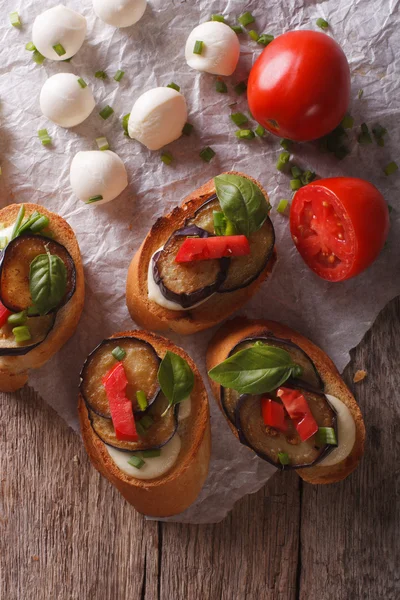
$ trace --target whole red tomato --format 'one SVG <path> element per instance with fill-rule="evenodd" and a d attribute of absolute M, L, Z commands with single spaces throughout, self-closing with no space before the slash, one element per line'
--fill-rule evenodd
<path fill-rule="evenodd" d="M 281 137 L 297 141 L 311 141 L 326 135 L 339 125 L 347 111 L 350 99 L 350 72 L 346 57 L 340 46 L 325 33 L 304 30 L 288 32 L 278 37 L 268 45 L 255 62 L 251 70 L 248 82 L 248 100 L 250 111 L 257 121 L 271 132 Z"/>
<path fill-rule="evenodd" d="M 292 237 L 297 249 L 308 266 L 322 278 L 332 282 L 346 280 L 358 274 L 365 269 L 376 259 L 383 247 L 389 231 L 389 212 L 385 199 L 375 186 L 362 179 L 347 177 L 339 177 L 317 180 L 307 185 L 296 192 L 291 205 L 290 214 L 290 228 Z"/>

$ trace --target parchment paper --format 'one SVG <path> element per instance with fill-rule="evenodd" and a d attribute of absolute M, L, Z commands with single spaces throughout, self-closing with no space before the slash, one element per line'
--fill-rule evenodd
<path fill-rule="evenodd" d="M 191 29 L 214 13 L 224 12 L 232 24 L 244 10 L 251 10 L 256 17 L 255 30 L 276 35 L 293 28 L 316 29 L 315 20 L 323 16 L 330 24 L 329 32 L 342 46 L 350 62 L 352 74 L 352 114 L 357 125 L 380 123 L 390 131 L 383 149 L 374 144 L 363 148 L 353 141 L 351 155 L 341 162 L 328 155 L 320 155 L 312 144 L 294 146 L 295 161 L 301 166 L 314 168 L 320 176 L 349 175 L 367 178 L 378 186 L 394 209 L 388 245 L 374 265 L 359 277 L 345 283 L 328 284 L 307 269 L 291 243 L 287 219 L 271 211 L 277 237 L 278 261 L 273 274 L 241 313 L 279 320 L 305 333 L 331 355 L 340 370 L 349 361 L 349 350 L 357 345 L 383 306 L 400 292 L 399 204 L 400 176 L 385 177 L 382 168 L 392 160 L 397 160 L 400 135 L 399 53 L 400 49 L 399 2 L 392 0 L 330 0 L 323 2 L 286 0 L 252 1 L 182 1 L 151 0 L 139 25 L 119 31 L 96 19 L 90 1 L 69 0 L 66 4 L 88 17 L 88 37 L 80 52 L 68 63 L 45 62 L 43 66 L 34 65 L 24 45 L 31 40 L 31 26 L 36 15 L 57 3 L 50 0 L 2 0 L 1 5 L 0 121 L 1 204 L 35 201 L 64 216 L 76 232 L 83 255 L 87 288 L 84 314 L 75 336 L 46 366 L 30 376 L 30 384 L 73 428 L 77 428 L 76 401 L 80 367 L 89 351 L 110 333 L 133 327 L 124 302 L 126 272 L 132 256 L 155 219 L 181 202 L 185 195 L 223 170 L 235 169 L 249 173 L 261 181 L 275 206 L 281 198 L 289 197 L 289 178 L 274 169 L 280 148 L 277 138 L 239 142 L 235 137 L 228 104 L 238 100 L 237 110 L 246 110 L 245 96 L 238 98 L 230 85 L 246 78 L 252 62 L 262 49 L 245 34 L 240 36 L 242 52 L 239 67 L 229 82 L 229 95 L 215 92 L 215 76 L 195 72 L 185 64 L 184 43 Z M 275 471 L 235 441 L 210 394 L 213 438 L 213 448 L 210 475 L 198 501 L 175 521 L 205 523 L 220 521 L 241 496 L 257 491 Z M 151 152 L 124 136 L 118 119 L 130 111 L 134 101 L 144 90 L 173 81 L 180 85 L 186 97 L 195 133 L 172 144 L 169 148 L 176 160 L 170 168 L 162 164 L 159 152 Z M 73 195 L 69 185 L 69 166 L 76 151 L 95 148 L 95 138 L 104 134 L 125 163 L 129 174 L 129 187 L 118 200 L 104 206 L 85 206 Z M 72 72 L 84 78 L 93 89 L 98 106 L 88 120 L 72 130 L 64 130 L 43 118 L 39 106 L 39 92 L 47 77 L 58 72 Z M 191 337 L 170 336 L 190 353 L 204 373 L 204 355 L 213 330 Z M 208 144 L 218 153 L 210 164 L 203 163 L 197 153 Z M 52 147 L 42 147 L 37 137 L 37 130 L 46 127 L 53 139 Z M 21 31 L 10 26 L 7 13 L 18 10 L 24 25 Z M 115 115 L 104 123 L 97 112 L 108 103 L 115 109 Z M 104 82 L 94 78 L 95 70 L 106 70 L 110 77 Z M 119 85 L 112 78 L 119 67 L 127 72 Z M 365 91 L 361 100 L 356 97 L 360 87 Z"/>

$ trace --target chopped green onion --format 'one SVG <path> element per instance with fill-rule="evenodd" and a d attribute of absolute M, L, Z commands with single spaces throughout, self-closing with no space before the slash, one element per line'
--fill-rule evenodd
<path fill-rule="evenodd" d="M 274 36 L 270 34 L 261 34 L 258 39 L 257 42 L 259 44 L 265 46 L 269 45 L 274 39 Z"/>
<path fill-rule="evenodd" d="M 64 48 L 61 43 L 59 43 L 53 46 L 53 50 L 55 51 L 58 56 L 62 56 L 66 54 L 66 50 Z"/>
<path fill-rule="evenodd" d="M 11 236 L 11 240 L 12 240 L 16 237 L 17 237 L 19 229 L 22 223 L 25 213 L 25 207 L 23 203 L 20 208 L 15 222 L 12 231 Z"/>
<path fill-rule="evenodd" d="M 384 137 L 387 133 L 387 129 L 383 127 L 379 124 L 377 124 L 372 128 L 372 132 L 377 143 L 380 147 L 383 147 L 385 143 L 384 141 Z"/>
<path fill-rule="evenodd" d="M 341 160 L 347 156 L 350 152 L 350 150 L 344 146 L 339 146 L 341 147 L 337 148 L 334 152 L 335 157 L 340 160 Z"/>
<path fill-rule="evenodd" d="M 178 92 L 180 92 L 180 86 L 173 82 L 172 82 L 165 87 L 171 88 L 177 91 Z"/>
<path fill-rule="evenodd" d="M 244 139 L 249 140 L 254 138 L 255 137 L 255 133 L 252 130 L 248 129 L 239 129 L 239 130 L 235 132 L 236 137 L 237 137 L 240 139 Z"/>
<path fill-rule="evenodd" d="M 161 449 L 149 449 L 147 450 L 143 450 L 141 453 L 142 457 L 145 458 L 150 458 L 159 457 L 161 454 Z"/>
<path fill-rule="evenodd" d="M 236 227 L 232 221 L 227 220 L 226 223 L 226 227 L 224 235 L 229 236 L 236 235 L 237 233 Z"/>
<path fill-rule="evenodd" d="M 91 197 L 84 203 L 88 204 L 95 203 L 99 201 L 103 200 L 103 196 L 102 195 L 98 195 L 96 196 Z"/>
<path fill-rule="evenodd" d="M 358 99 L 361 99 L 362 98 L 364 94 L 364 90 L 362 89 L 360 89 L 358 93 Z"/>
<path fill-rule="evenodd" d="M 38 131 L 38 136 L 43 146 L 44 145 L 50 145 L 52 142 L 51 138 L 48 133 L 47 129 L 42 129 Z"/>
<path fill-rule="evenodd" d="M 318 18 L 316 22 L 316 25 L 321 28 L 321 29 L 326 30 L 329 28 L 329 24 L 326 20 L 322 18 Z"/>
<path fill-rule="evenodd" d="M 38 316 L 39 314 L 39 312 L 37 308 L 33 305 L 29 307 L 28 307 L 27 311 L 28 317 L 31 316 Z"/>
<path fill-rule="evenodd" d="M 290 463 L 289 455 L 285 452 L 282 452 L 278 453 L 278 458 L 281 465 L 289 465 Z"/>
<path fill-rule="evenodd" d="M 388 176 L 394 174 L 398 169 L 399 168 L 396 162 L 395 161 L 391 161 L 384 169 L 384 173 Z"/>
<path fill-rule="evenodd" d="M 212 160 L 216 153 L 215 152 L 211 147 L 207 147 L 203 149 L 202 149 L 199 155 L 202 159 L 202 160 L 206 162 L 210 162 Z"/>
<path fill-rule="evenodd" d="M 25 49 L 32 52 L 36 50 L 36 48 L 34 44 L 32 43 L 34 42 L 29 42 L 25 45 Z"/>
<path fill-rule="evenodd" d="M 248 33 L 252 40 L 257 41 L 258 41 L 259 37 L 259 36 L 258 32 L 254 30 L 250 30 Z"/>
<path fill-rule="evenodd" d="M 100 116 L 103 120 L 107 120 L 114 112 L 113 108 L 108 105 L 102 109 L 99 114 Z"/>
<path fill-rule="evenodd" d="M 140 421 L 136 421 L 135 423 L 137 432 L 139 435 L 139 436 L 143 437 L 146 436 L 146 431 L 141 424 Z"/>
<path fill-rule="evenodd" d="M 111 353 L 114 358 L 118 361 L 122 361 L 126 356 L 126 353 L 124 349 L 119 346 L 118 346 L 114 348 Z"/>
<path fill-rule="evenodd" d="M 106 137 L 102 136 L 103 137 L 96 138 L 96 143 L 98 147 L 99 150 L 104 151 L 108 150 L 110 147 L 108 141 Z"/>
<path fill-rule="evenodd" d="M 20 311 L 22 312 L 15 313 L 10 315 L 7 320 L 8 324 L 14 326 L 20 326 L 25 324 L 27 320 L 27 315 L 26 311 Z"/>
<path fill-rule="evenodd" d="M 203 41 L 199 40 L 195 42 L 195 43 L 193 51 L 194 54 L 201 55 L 203 50 Z"/>
<path fill-rule="evenodd" d="M 244 26 L 246 26 L 256 21 L 253 15 L 248 11 L 244 13 L 238 18 L 239 23 Z"/>
<path fill-rule="evenodd" d="M 393 210 L 393 206 L 392 205 L 388 205 L 388 210 L 389 214 L 391 214 Z"/>
<path fill-rule="evenodd" d="M 345 129 L 352 129 L 353 125 L 354 125 L 354 119 L 351 115 L 347 114 L 346 114 L 341 123 L 341 126 Z"/>
<path fill-rule="evenodd" d="M 30 217 L 26 217 L 28 218 L 23 222 L 22 223 L 18 230 L 16 237 L 20 235 L 25 231 L 26 231 L 42 216 L 38 211 L 34 211 Z"/>
<path fill-rule="evenodd" d="M 216 21 L 220 22 L 225 23 L 225 17 L 223 15 L 217 14 L 212 14 L 211 17 L 211 21 Z"/>
<path fill-rule="evenodd" d="M 125 135 L 129 136 L 128 131 L 128 124 L 130 116 L 130 113 L 129 113 L 125 115 L 124 115 L 121 120 L 123 129 L 124 129 Z"/>
<path fill-rule="evenodd" d="M 290 180 L 290 186 L 292 191 L 296 191 L 302 187 L 302 183 L 300 179 L 294 179 Z"/>
<path fill-rule="evenodd" d="M 12 26 L 17 28 L 21 28 L 22 24 L 18 13 L 19 12 L 15 11 L 11 13 L 10 12 L 9 18 L 10 16 L 10 21 Z"/>
<path fill-rule="evenodd" d="M 172 154 L 166 151 L 167 152 L 162 153 L 161 156 L 161 160 L 164 164 L 169 165 L 173 162 L 173 158 Z"/>
<path fill-rule="evenodd" d="M 244 124 L 248 122 L 248 119 L 246 115 L 240 112 L 235 112 L 237 113 L 232 113 L 230 116 L 231 120 L 239 127 Z"/>
<path fill-rule="evenodd" d="M 140 458 L 139 456 L 134 455 L 129 458 L 128 463 L 129 464 L 134 467 L 138 469 L 140 469 L 145 465 L 145 461 Z"/>
<path fill-rule="evenodd" d="M 222 93 L 227 93 L 228 90 L 226 85 L 225 82 L 217 78 L 215 87 L 217 92 Z"/>
<path fill-rule="evenodd" d="M 234 90 L 238 95 L 242 95 L 247 89 L 247 84 L 245 81 L 241 81 L 243 82 L 240 82 L 234 86 Z"/>
<path fill-rule="evenodd" d="M 45 58 L 38 50 L 34 50 L 32 57 L 33 60 L 36 64 L 41 65 L 42 65 L 45 60 Z"/>
<path fill-rule="evenodd" d="M 137 391 L 136 392 L 136 397 L 138 405 L 141 411 L 144 411 L 148 406 L 148 404 L 146 396 L 144 392 L 145 391 L 139 390 Z"/>
<path fill-rule="evenodd" d="M 282 148 L 287 151 L 289 150 L 292 144 L 292 141 L 288 139 L 281 139 L 280 144 Z"/>
<path fill-rule="evenodd" d="M 182 132 L 184 135 L 188 136 L 192 133 L 194 126 L 191 124 L 187 122 L 184 126 Z"/>
<path fill-rule="evenodd" d="M 154 424 L 154 421 L 150 415 L 144 415 L 140 420 L 140 422 L 144 429 L 147 430 Z"/>
<path fill-rule="evenodd" d="M 232 25 L 231 28 L 235 33 L 239 35 L 243 33 L 243 30 L 241 26 L 239 25 Z"/>
<path fill-rule="evenodd" d="M 108 78 L 108 76 L 106 72 L 102 70 L 100 70 L 95 72 L 95 76 L 96 78 L 104 80 Z"/>
<path fill-rule="evenodd" d="M 114 80 L 118 82 L 120 82 L 124 76 L 125 75 L 125 71 L 121 70 L 118 70 L 114 76 Z"/>
<path fill-rule="evenodd" d="M 283 214 L 286 212 L 289 202 L 287 199 L 282 199 L 278 204 L 276 209 L 278 213 Z"/>
<path fill-rule="evenodd" d="M 17 343 L 21 343 L 25 341 L 27 341 L 31 339 L 31 334 L 29 328 L 26 325 L 14 327 L 11 332 L 14 334 L 15 340 Z"/>
<path fill-rule="evenodd" d="M 226 223 L 226 218 L 223 212 L 219 211 L 213 211 L 213 219 L 214 231 L 216 235 L 221 236 L 225 235 Z"/>
<path fill-rule="evenodd" d="M 37 233 L 49 226 L 49 218 L 46 216 L 42 215 L 30 225 L 30 231 L 33 233 Z"/>
<path fill-rule="evenodd" d="M 283 171 L 285 167 L 289 161 L 290 157 L 290 153 L 286 151 L 281 153 L 280 152 L 276 166 L 277 170 L 282 171 Z"/>
<path fill-rule="evenodd" d="M 332 445 L 336 445 L 337 447 L 337 439 L 336 434 L 334 428 L 330 427 L 320 427 L 318 428 L 317 439 L 319 444 L 323 445 L 327 444 Z"/>
<path fill-rule="evenodd" d="M 263 126 L 259 124 L 256 128 L 255 130 L 255 134 L 260 137 L 263 137 L 265 135 L 265 131 L 266 131 L 264 127 Z"/>
<path fill-rule="evenodd" d="M 296 179 L 301 178 L 303 172 L 298 166 L 294 165 L 291 168 L 291 173 L 293 178 Z"/>
<path fill-rule="evenodd" d="M 367 145 L 372 143 L 372 138 L 369 132 L 369 131 L 368 127 L 366 123 L 362 123 L 361 126 L 361 133 L 358 137 L 358 143 L 361 145 Z"/>
<path fill-rule="evenodd" d="M 309 170 L 306 170 L 301 176 L 301 181 L 303 185 L 307 185 L 308 184 L 315 179 L 316 175 L 316 173 Z"/>
<path fill-rule="evenodd" d="M 83 89 L 87 87 L 87 83 L 82 79 L 84 78 L 78 78 L 78 80 L 77 80 L 81 88 L 83 88 Z"/>

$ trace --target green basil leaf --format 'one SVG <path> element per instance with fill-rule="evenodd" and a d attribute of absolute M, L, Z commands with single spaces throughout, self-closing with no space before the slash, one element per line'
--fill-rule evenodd
<path fill-rule="evenodd" d="M 29 284 L 32 301 L 41 316 L 46 314 L 59 305 L 65 294 L 67 285 L 67 272 L 66 267 L 61 258 L 56 255 L 52 255 L 46 250 L 46 254 L 38 255 L 32 262 L 30 266 Z"/>
<path fill-rule="evenodd" d="M 220 203 L 226 218 L 234 224 L 238 233 L 242 234 L 248 237 L 252 233 L 260 229 L 268 216 L 269 206 L 260 188 L 249 179 L 237 175 L 227 174 L 223 174 L 214 178 L 214 182 L 218 199 Z"/>
<path fill-rule="evenodd" d="M 260 394 L 270 392 L 282 385 L 290 376 L 297 377 L 302 373 L 301 367 L 292 361 L 290 354 L 283 349 L 261 343 L 257 343 L 253 346 L 237 352 L 209 371 L 210 378 L 226 388 L 231 388 L 243 394 Z"/>
<path fill-rule="evenodd" d="M 186 360 L 174 353 L 167 351 L 159 367 L 157 378 L 162 391 L 169 402 L 168 409 L 176 404 L 180 403 L 188 397 L 192 391 L 194 384 L 194 375 Z"/>

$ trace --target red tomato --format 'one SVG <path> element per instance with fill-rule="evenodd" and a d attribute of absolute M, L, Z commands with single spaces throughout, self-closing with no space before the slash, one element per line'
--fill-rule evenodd
<path fill-rule="evenodd" d="M 297 431 L 302 441 L 306 441 L 308 439 L 318 431 L 318 426 L 313 415 L 312 414 L 305 397 L 300 391 L 282 387 L 277 390 L 277 395 L 281 400 L 290 417 L 294 423 Z"/>
<path fill-rule="evenodd" d="M 259 123 L 273 133 L 283 138 L 299 141 L 307 141 L 314 140 L 327 134 L 337 127 L 346 113 L 350 102 L 350 72 L 346 57 L 340 46 L 325 33 L 303 30 L 288 32 L 278 37 L 265 48 L 252 67 L 248 82 L 248 102 L 251 113 Z"/>
<path fill-rule="evenodd" d="M 128 382 L 122 361 L 118 363 L 108 371 L 102 380 L 106 393 L 109 405 L 113 424 L 116 436 L 118 440 L 131 441 L 137 441 L 138 439 L 134 417 L 132 404 L 126 395 L 126 389 Z"/>
<path fill-rule="evenodd" d="M 283 405 L 266 397 L 261 399 L 261 404 L 263 420 L 265 425 L 272 427 L 284 433 L 287 431 L 287 424 L 285 418 L 285 410 Z"/>
<path fill-rule="evenodd" d="M 389 231 L 389 211 L 384 198 L 374 185 L 362 179 L 345 177 L 318 180 L 311 183 L 297 191 L 293 199 L 290 212 L 290 227 L 292 237 L 297 249 L 308 266 L 322 278 L 332 282 L 346 280 L 362 272 L 376 259 L 383 247 Z"/>
<path fill-rule="evenodd" d="M 7 322 L 8 317 L 13 313 L 10 311 L 0 302 L 0 327 L 3 327 Z"/>
<path fill-rule="evenodd" d="M 245 235 L 236 235 L 234 236 L 219 236 L 204 238 L 186 238 L 179 250 L 175 259 L 177 263 L 216 259 L 224 257 L 241 256 L 250 254 L 250 245 Z"/>

